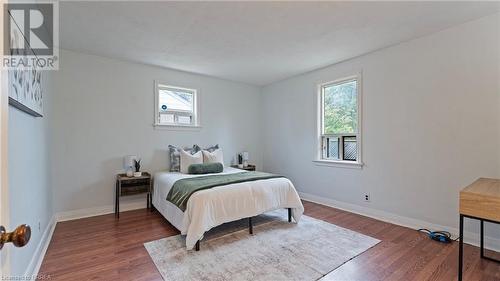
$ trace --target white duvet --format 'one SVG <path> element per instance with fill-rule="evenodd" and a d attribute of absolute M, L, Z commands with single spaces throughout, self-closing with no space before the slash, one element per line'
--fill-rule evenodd
<path fill-rule="evenodd" d="M 155 174 L 154 180 L 153 203 L 156 209 L 173 225 L 180 230 L 182 235 L 186 235 L 186 248 L 189 250 L 193 248 L 197 241 L 202 239 L 205 232 L 216 226 L 224 223 L 258 215 L 268 211 L 283 208 L 292 208 L 292 216 L 297 223 L 303 213 L 304 209 L 297 192 L 291 181 L 285 178 L 277 178 L 232 184 L 195 192 L 188 201 L 186 211 L 182 212 L 179 208 L 166 200 L 167 195 L 175 182 L 180 179 L 207 175 L 192 175 L 169 172 L 160 172 Z M 239 169 L 225 167 L 223 174 L 245 172 Z"/>

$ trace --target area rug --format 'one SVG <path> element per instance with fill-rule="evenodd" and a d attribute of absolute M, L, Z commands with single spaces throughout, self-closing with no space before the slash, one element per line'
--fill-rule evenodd
<path fill-rule="evenodd" d="M 164 280 L 261 280 L 265 281 L 274 280 L 318 280 L 341 265 L 377 244 L 380 240 L 319 220 L 304 215 L 298 224 L 286 222 L 286 213 L 272 213 L 255 218 L 254 235 L 249 234 L 247 229 L 235 230 L 244 227 L 246 221 L 241 221 L 218 228 L 206 234 L 202 241 L 200 251 L 186 251 L 184 238 L 180 235 L 165 238 L 144 244 L 148 252 L 162 276 Z"/>

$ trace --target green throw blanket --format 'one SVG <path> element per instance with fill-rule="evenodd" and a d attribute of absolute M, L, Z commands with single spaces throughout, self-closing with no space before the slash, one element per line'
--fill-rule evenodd
<path fill-rule="evenodd" d="M 268 173 L 251 171 L 253 172 L 245 172 L 229 174 L 205 176 L 181 179 L 175 182 L 172 188 L 168 194 L 166 200 L 172 203 L 185 212 L 187 205 L 187 203 L 192 194 L 198 191 L 208 189 L 219 186 L 252 181 L 260 180 L 283 177 L 281 176 Z"/>

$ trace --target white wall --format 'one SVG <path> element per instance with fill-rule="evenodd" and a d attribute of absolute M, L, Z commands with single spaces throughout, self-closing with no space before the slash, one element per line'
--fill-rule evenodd
<path fill-rule="evenodd" d="M 24 274 L 31 274 L 38 260 L 45 242 L 43 235 L 51 227 L 50 223 L 53 215 L 52 200 L 52 191 L 50 179 L 49 145 L 50 139 L 50 127 L 52 92 L 51 72 L 42 72 L 42 79 L 44 110 L 44 118 L 36 118 L 13 107 L 9 106 L 8 155 L 9 201 L 10 214 L 8 230 L 13 231 L 19 224 L 27 224 L 31 226 L 32 233 L 29 243 L 23 248 L 10 248 L 10 275 L 15 276 L 24 276 Z"/>
<path fill-rule="evenodd" d="M 134 154 L 142 157 L 143 170 L 153 172 L 167 169 L 169 162 L 167 149 L 169 144 L 191 146 L 196 143 L 202 146 L 219 143 L 223 149 L 226 165 L 238 151 L 248 150 L 252 161 L 262 168 L 261 144 L 261 129 L 259 112 L 260 104 L 260 89 L 253 86 L 182 72 L 67 51 L 61 51 L 60 69 L 55 78 L 56 91 L 53 116 L 54 132 L 52 146 L 52 170 L 54 202 L 56 212 L 99 207 L 112 206 L 114 201 L 114 186 L 115 174 L 122 169 L 122 159 L 124 155 Z M 203 128 L 198 131 L 171 131 L 152 127 L 154 115 L 154 82 L 155 78 L 172 85 L 198 89 L 201 100 L 201 124 Z"/>
<path fill-rule="evenodd" d="M 500 152 L 499 19 L 498 15 L 484 18 L 318 70 L 264 87 L 263 92 L 264 169 L 269 171 L 287 175 L 292 179 L 299 191 L 325 199 L 330 199 L 450 227 L 458 227 L 458 191 L 479 177 L 500 177 Z M 317 84 L 355 74 L 362 70 L 363 88 L 363 158 L 365 165 L 362 170 L 319 166 L 313 164 L 316 120 L 315 96 Z M 371 194 L 371 203 L 365 203 L 362 196 L 365 192 Z M 500 237 L 500 232 L 486 232 L 493 237 Z"/>

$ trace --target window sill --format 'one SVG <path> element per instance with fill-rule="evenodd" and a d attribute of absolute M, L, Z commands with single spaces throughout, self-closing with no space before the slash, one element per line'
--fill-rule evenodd
<path fill-rule="evenodd" d="M 320 166 L 326 166 L 344 168 L 358 169 L 362 169 L 364 163 L 360 162 L 345 161 L 327 160 L 313 160 L 314 164 Z"/>
<path fill-rule="evenodd" d="M 182 131 L 199 131 L 203 128 L 201 126 L 197 125 L 177 125 L 157 124 L 153 124 L 154 129 L 163 130 Z"/>

